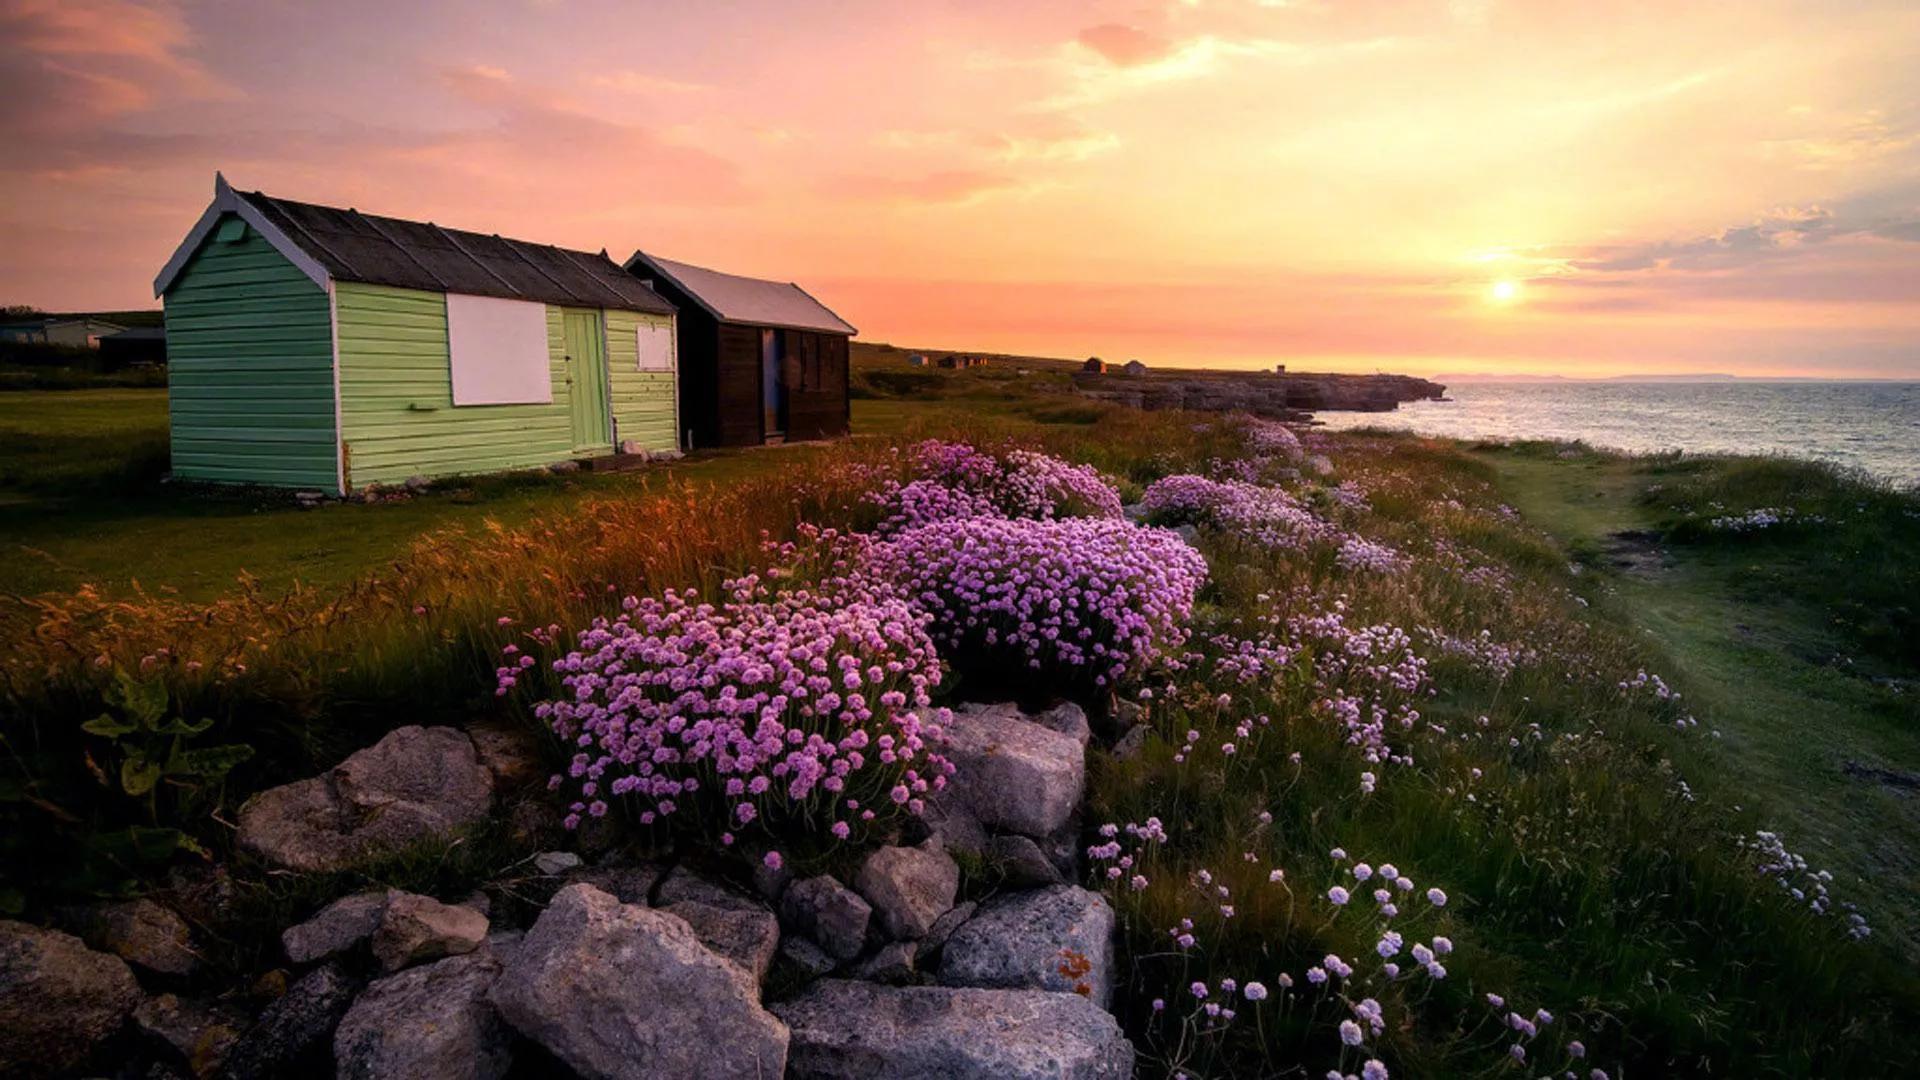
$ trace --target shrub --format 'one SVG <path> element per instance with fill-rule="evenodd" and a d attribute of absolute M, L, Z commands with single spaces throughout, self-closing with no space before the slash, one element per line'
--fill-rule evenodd
<path fill-rule="evenodd" d="M 1280 423 L 1249 415 L 1241 419 L 1242 430 L 1250 451 L 1257 456 L 1276 458 L 1284 461 L 1293 462 L 1300 460 L 1304 454 L 1304 448 L 1300 440 L 1291 429 Z"/>
<path fill-rule="evenodd" d="M 1048 673 L 1069 684 L 1109 685 L 1182 643 L 1196 593 L 1208 573 L 1205 560 L 1174 533 L 1109 519 L 1018 520 L 970 518 L 924 524 L 873 546 L 866 556 L 869 572 L 892 584 L 930 615 L 933 636 L 955 663 L 981 670 L 1006 664 Z"/>
<path fill-rule="evenodd" d="M 1119 518 L 1123 514 L 1118 492 L 1091 466 L 1072 464 L 1050 455 L 1028 450 L 1013 450 L 1006 454 L 998 500 L 1012 516 L 1042 518 L 1076 516 Z"/>
<path fill-rule="evenodd" d="M 805 591 L 773 596 L 752 577 L 726 583 L 731 598 L 719 605 L 695 602 L 694 591 L 625 601 L 625 614 L 596 622 L 578 636 L 576 649 L 554 662 L 567 694 L 537 706 L 534 713 L 577 749 L 564 780 L 576 785 L 568 826 L 607 812 L 610 799 L 629 796 L 638 802 L 637 820 L 648 825 L 691 810 L 694 826 L 730 845 L 736 831 L 755 825 L 780 839 L 791 828 L 828 830 L 839 840 L 902 812 L 918 813 L 925 793 L 943 786 L 951 767 L 929 745 L 947 714 L 930 708 L 930 690 L 941 678 L 940 663 L 920 617 L 899 600 L 874 597 L 825 606 Z M 502 669 L 502 684 L 512 685 L 517 668 Z"/>
<path fill-rule="evenodd" d="M 1343 535 L 1337 527 L 1314 514 L 1283 489 L 1236 480 L 1215 480 L 1193 474 L 1181 474 L 1160 478 L 1148 487 L 1141 500 L 1149 521 L 1158 524 L 1193 524 L 1208 525 L 1232 532 L 1263 546 L 1275 548 L 1301 548 L 1319 540 L 1333 540 Z"/>
<path fill-rule="evenodd" d="M 998 457 L 964 442 L 928 440 L 913 447 L 911 468 L 916 480 L 884 486 L 871 496 L 885 508 L 881 532 L 893 532 L 940 520 L 980 516 L 1039 519 L 1082 516 L 1117 518 L 1122 514 L 1121 498 L 1110 482 L 1096 470 L 1032 450 L 1013 449 Z"/>

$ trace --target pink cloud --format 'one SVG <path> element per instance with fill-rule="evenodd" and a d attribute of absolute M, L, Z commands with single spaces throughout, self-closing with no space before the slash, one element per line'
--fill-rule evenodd
<path fill-rule="evenodd" d="M 1127 67 L 1148 63 L 1167 55 L 1171 50 L 1171 42 L 1129 25 L 1109 23 L 1083 29 L 1077 36 L 1079 43 L 1098 54 L 1116 66 Z"/>
<path fill-rule="evenodd" d="M 111 68 L 124 79 L 140 79 L 153 88 L 196 99 L 231 97 L 236 91 L 188 54 L 195 40 L 184 17 L 174 5 L 163 0 L 143 4 L 134 0 L 7 0 L 0 4 L 0 34 L 8 43 L 8 49 L 50 61 L 43 68 L 56 76 L 101 77 L 97 67 Z M 76 66 L 87 65 L 86 76 Z"/>

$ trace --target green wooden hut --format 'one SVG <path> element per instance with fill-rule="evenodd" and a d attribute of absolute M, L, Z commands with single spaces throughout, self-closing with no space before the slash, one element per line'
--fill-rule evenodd
<path fill-rule="evenodd" d="M 670 452 L 678 448 L 675 308 L 605 256 L 237 191 L 216 175 L 215 198 L 154 282 L 165 308 L 173 472 L 178 478 L 347 492 L 406 480 L 531 468 L 623 451 Z"/>

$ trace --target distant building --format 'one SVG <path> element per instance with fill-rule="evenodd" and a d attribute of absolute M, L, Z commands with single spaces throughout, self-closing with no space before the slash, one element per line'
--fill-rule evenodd
<path fill-rule="evenodd" d="M 167 355 L 166 350 L 165 330 L 161 327 L 134 327 L 100 337 L 98 346 L 102 365 L 114 368 L 133 366 L 156 366 L 165 364 Z"/>
<path fill-rule="evenodd" d="M 1286 374 L 1287 369 L 1287 365 L 1283 363 L 1275 365 L 1275 373 L 1283 375 Z"/>
<path fill-rule="evenodd" d="M 1122 373 L 1128 376 L 1137 376 L 1144 375 L 1147 370 L 1146 365 L 1137 359 L 1131 359 L 1122 368 Z"/>
<path fill-rule="evenodd" d="M 984 365 L 986 360 L 982 357 L 960 354 L 950 354 L 939 358 L 938 367 L 949 369 L 966 369 Z"/>
<path fill-rule="evenodd" d="M 916 353 L 910 355 L 907 359 L 908 366 L 921 367 L 928 366 L 928 358 L 923 354 Z"/>
<path fill-rule="evenodd" d="M 1088 358 L 1082 366 L 1081 370 L 1085 373 L 1105 374 L 1108 370 L 1108 365 L 1096 355 Z"/>
<path fill-rule="evenodd" d="M 102 337 L 126 330 L 124 325 L 90 317 L 47 316 L 13 322 L 0 326 L 0 340 L 28 344 L 39 344 L 72 347 L 98 348 Z"/>

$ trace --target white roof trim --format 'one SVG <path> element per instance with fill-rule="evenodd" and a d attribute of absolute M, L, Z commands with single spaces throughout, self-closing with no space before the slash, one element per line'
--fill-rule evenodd
<path fill-rule="evenodd" d="M 329 288 L 330 276 L 323 266 L 296 245 L 255 207 L 233 190 L 222 174 L 216 173 L 214 199 L 155 279 L 154 294 L 156 298 L 163 296 L 224 214 L 235 214 L 256 230 L 278 252 L 323 290 Z"/>

